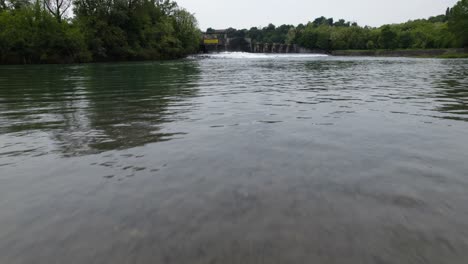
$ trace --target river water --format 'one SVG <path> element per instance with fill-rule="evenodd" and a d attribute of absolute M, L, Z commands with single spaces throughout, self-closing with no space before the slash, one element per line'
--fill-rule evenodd
<path fill-rule="evenodd" d="M 198 56 L 179 61 L 55 66 L 0 66 L 0 263 L 177 263 L 203 264 L 296 263 L 347 264 L 468 263 L 468 60 L 389 58 L 350 58 L 304 55 L 225 54 Z"/>

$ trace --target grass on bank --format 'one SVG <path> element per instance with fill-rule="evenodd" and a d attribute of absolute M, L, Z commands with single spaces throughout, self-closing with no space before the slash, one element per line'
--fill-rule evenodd
<path fill-rule="evenodd" d="M 468 53 L 453 53 L 449 54 L 444 54 L 436 57 L 439 58 L 445 58 L 449 59 L 460 58 L 468 58 Z"/>
<path fill-rule="evenodd" d="M 385 49 L 373 49 L 371 50 L 336 50 L 331 52 L 332 55 L 341 56 L 358 56 L 395 57 L 399 56 L 404 57 L 431 58 L 468 58 L 468 51 L 464 51 L 463 49 L 391 49 L 393 50 Z"/>

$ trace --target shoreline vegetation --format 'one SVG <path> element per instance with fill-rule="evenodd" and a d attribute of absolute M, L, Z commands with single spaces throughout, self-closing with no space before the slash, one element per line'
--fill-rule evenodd
<path fill-rule="evenodd" d="M 176 59 L 200 52 L 201 31 L 194 15 L 170 0 L 122 0 L 116 1 L 94 0 L 0 0 L 0 64 L 21 64 L 74 63 Z M 226 30 L 229 38 L 250 38 L 253 43 L 266 43 L 295 44 L 310 50 L 320 50 L 335 56 L 390 56 L 446 58 L 468 58 L 468 0 L 461 0 L 452 8 L 448 8 L 444 14 L 426 19 L 418 19 L 399 24 L 385 25 L 378 27 L 359 26 L 356 22 L 349 22 L 342 19 L 336 21 L 332 18 L 320 17 L 306 24 L 276 26 L 272 24 L 262 28 L 253 27 L 239 30 L 232 28 Z M 208 28 L 207 33 L 214 29 Z"/>
<path fill-rule="evenodd" d="M 407 49 L 385 50 L 339 50 L 331 51 L 329 55 L 336 56 L 357 56 L 380 57 L 401 57 L 424 58 L 444 58 L 448 59 L 459 58 L 468 58 L 468 49 L 458 48 L 460 49 Z"/>
<path fill-rule="evenodd" d="M 194 15 L 177 5 L 177 3 L 169 0 L 121 0 L 117 1 L 95 0 L 0 0 L 0 64 L 76 63 L 118 61 L 152 60 L 181 58 L 198 51 L 199 45 L 200 32 Z M 64 15 L 72 13 L 74 17 L 67 17 Z"/>
<path fill-rule="evenodd" d="M 444 14 L 424 19 L 411 20 L 404 23 L 387 25 L 379 27 L 360 26 L 355 22 L 347 21 L 343 19 L 335 20 L 334 18 L 320 17 L 306 24 L 276 26 L 272 24 L 262 28 L 254 27 L 247 29 L 240 29 L 230 28 L 226 30 L 228 38 L 249 38 L 254 43 L 295 44 L 307 50 L 343 56 L 399 56 L 422 57 L 466 57 L 468 45 L 468 0 L 461 0 L 454 7 L 446 9 Z M 214 31 L 210 27 L 207 32 Z"/>

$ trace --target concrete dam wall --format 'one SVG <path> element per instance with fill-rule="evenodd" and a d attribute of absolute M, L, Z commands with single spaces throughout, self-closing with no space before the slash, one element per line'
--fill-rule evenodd
<path fill-rule="evenodd" d="M 220 38 L 218 39 L 211 39 L 205 40 L 201 45 L 201 50 L 203 53 L 220 52 L 239 52 L 262 53 L 311 53 L 326 54 L 327 52 L 323 50 L 312 50 L 304 48 L 294 44 L 266 43 L 255 43 L 249 38 Z"/>

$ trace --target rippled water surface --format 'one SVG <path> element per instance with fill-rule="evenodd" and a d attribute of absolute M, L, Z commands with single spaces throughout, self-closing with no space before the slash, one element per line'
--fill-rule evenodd
<path fill-rule="evenodd" d="M 179 61 L 59 66 L 0 66 L 0 263 L 208 263 L 269 263 L 336 263 L 342 264 L 468 263 L 468 60 L 445 60 L 390 58 L 349 58 L 296 55 L 220 54 L 194 57 Z"/>

